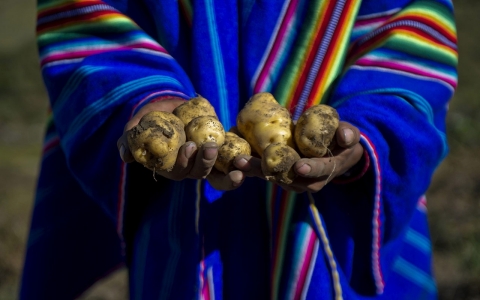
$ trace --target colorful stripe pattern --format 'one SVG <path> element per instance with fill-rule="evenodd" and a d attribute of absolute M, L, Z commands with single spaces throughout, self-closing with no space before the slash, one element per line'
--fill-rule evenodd
<path fill-rule="evenodd" d="M 381 200 L 382 196 L 382 180 L 381 167 L 379 163 L 377 152 L 374 145 L 366 135 L 362 134 L 361 139 L 363 143 L 366 147 L 372 163 L 375 175 L 375 193 L 372 224 L 372 253 L 371 255 L 372 267 L 377 293 L 379 294 L 383 293 L 385 284 L 380 263 L 380 259 L 381 253 L 380 254 L 381 244 L 381 228 L 382 224 L 381 217 L 382 204 Z"/>
<path fill-rule="evenodd" d="M 272 247 L 271 252 L 272 256 L 271 273 L 271 299 L 280 299 L 279 291 L 281 284 L 282 270 L 284 262 L 285 249 L 287 241 L 288 234 L 290 227 L 290 220 L 292 216 L 296 195 L 294 192 L 286 192 L 278 186 L 268 182 L 268 188 L 270 196 L 267 199 L 267 211 L 269 212 L 271 232 L 271 243 Z"/>
<path fill-rule="evenodd" d="M 441 81 L 452 89 L 456 88 L 456 74 L 450 67 L 456 66 L 458 54 L 456 44 L 457 40 L 452 13 L 447 7 L 432 1 L 416 1 L 407 8 L 394 15 L 379 27 L 355 41 L 349 52 L 348 62 L 360 66 L 376 67 L 384 71 L 390 70 L 435 79 Z M 407 62 L 401 61 L 400 57 L 406 54 L 414 57 Z M 429 65 L 428 61 L 434 61 L 439 63 Z M 380 51 L 371 51 L 381 47 Z"/>
<path fill-rule="evenodd" d="M 308 13 L 303 23 L 300 34 L 285 66 L 282 75 L 275 88 L 274 94 L 279 102 L 290 109 L 296 120 L 305 109 L 321 102 L 335 78 L 341 72 L 352 26 L 361 1 L 349 0 L 344 1 L 311 1 Z"/>
<path fill-rule="evenodd" d="M 117 233 L 122 237 L 125 206 L 127 202 L 127 166 L 120 161 L 112 147 L 128 119 L 147 103 L 168 97 L 191 98 L 195 93 L 189 78 L 196 79 L 195 88 L 208 90 L 226 127 L 231 126 L 244 90 L 250 93 L 272 91 L 281 104 L 289 108 L 295 119 L 311 105 L 325 101 L 341 110 L 353 98 L 362 98 L 360 117 L 369 113 L 369 95 L 405 101 L 414 108 L 405 116 L 428 121 L 425 126 L 433 125 L 444 141 L 442 110 L 438 105 L 445 96 L 438 101 L 417 88 L 447 91 L 450 97 L 457 85 L 456 69 L 457 55 L 455 31 L 450 4 L 444 1 L 413 1 L 406 7 L 391 0 L 385 11 L 367 12 L 357 17 L 367 0 L 286 0 L 278 2 L 244 0 L 244 11 L 228 10 L 221 2 L 184 0 L 149 4 L 181 16 L 181 28 L 166 28 L 164 32 L 155 32 L 158 28 L 140 28 L 132 19 L 139 20 L 145 16 L 127 17 L 123 1 L 76 0 L 68 1 L 40 0 L 37 27 L 41 66 L 50 95 L 52 111 L 44 145 L 44 162 L 62 158 L 89 202 L 92 198 L 115 224 Z M 269 290 L 271 299 L 303 299 L 312 294 L 316 266 L 324 262 L 329 272 L 336 299 L 348 298 L 355 292 L 342 277 L 346 263 L 335 259 L 333 233 L 326 231 L 328 218 L 323 218 L 313 203 L 309 204 L 295 194 L 268 183 L 267 190 L 267 211 L 271 233 L 270 264 L 266 263 L 271 275 Z M 132 296 L 140 298 L 150 292 L 165 299 L 186 292 L 177 279 L 185 263 L 199 264 L 200 278 L 195 270 L 195 296 L 204 299 L 214 299 L 221 285 L 212 283 L 223 276 L 204 261 L 195 242 L 184 244 L 183 225 L 173 219 L 185 208 L 182 203 L 192 203 L 190 228 L 193 240 L 203 234 L 200 210 L 200 181 L 189 190 L 176 183 L 166 187 L 169 199 L 179 200 L 167 208 L 165 241 L 157 249 L 166 253 L 165 257 L 153 256 L 165 266 L 156 270 L 145 262 L 156 240 L 149 237 L 164 227 L 146 222 L 139 246 L 145 255 L 139 263 Z M 373 285 L 378 298 L 391 292 L 384 277 L 397 276 L 422 292 L 435 293 L 435 285 L 428 268 L 403 252 L 390 263 L 394 268 L 387 269 L 382 263 L 388 249 L 382 246 L 389 241 L 385 234 L 388 205 L 388 146 L 382 145 L 382 134 L 366 126 L 368 133 L 362 135 L 361 142 L 367 153 L 367 164 L 361 173 L 372 177 L 373 201 L 371 218 L 363 240 L 367 240 L 372 279 L 365 279 L 368 285 Z M 262 5 L 271 5 L 277 9 L 269 21 L 274 24 L 262 47 L 248 46 L 249 54 L 235 44 L 242 36 L 229 35 L 239 23 L 233 16 L 241 16 L 246 28 L 255 27 L 257 20 L 250 19 Z M 193 72 L 195 60 L 207 66 L 204 73 L 187 74 L 155 39 L 148 35 L 146 31 L 167 39 L 188 32 L 188 39 L 201 41 L 202 51 L 176 51 L 186 70 Z M 402 236 L 404 248 L 428 258 L 431 250 L 426 229 L 414 226 L 413 220 Z M 38 247 L 45 235 L 53 232 L 49 226 L 37 226 L 32 224 L 31 245 Z M 42 204 L 55 185 L 46 184 L 38 189 L 37 201 Z M 143 280 L 147 269 L 163 279 L 149 287 Z M 252 58 L 256 65 L 245 68 L 253 74 L 243 77 L 243 57 Z M 425 202 L 423 197 L 419 202 L 415 216 L 425 220 Z M 96 159 L 93 163 L 79 163 L 78 158 L 87 155 Z M 87 152 L 92 144 L 99 146 L 102 152 Z M 353 118 L 360 125 L 370 125 L 368 120 Z M 98 185 L 108 176 L 110 186 Z M 378 77 L 389 77 L 384 80 L 364 80 Z M 375 120 L 378 127 L 384 126 L 383 120 Z M 185 259 L 189 250 L 192 260 Z M 232 269 L 224 268 L 225 276 Z M 140 5 L 138 0 L 128 5 Z M 52 170 L 51 165 L 46 165 L 45 170 Z"/>
<path fill-rule="evenodd" d="M 37 31 L 41 65 L 43 67 L 56 64 L 78 62 L 87 57 L 92 55 L 114 51 L 131 50 L 147 52 L 153 54 L 168 57 L 165 49 L 147 35 L 130 19 L 102 1 L 71 1 L 57 5 L 44 5 L 38 14 L 37 25 Z M 100 39 L 92 37 L 85 37 L 90 33 L 100 32 L 104 35 L 108 35 L 108 39 Z"/>

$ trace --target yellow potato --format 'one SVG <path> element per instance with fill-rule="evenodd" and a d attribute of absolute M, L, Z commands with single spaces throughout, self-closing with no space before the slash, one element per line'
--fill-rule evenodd
<path fill-rule="evenodd" d="M 135 160 L 151 170 L 160 171 L 158 170 L 170 171 L 175 164 L 179 148 L 185 143 L 186 139 L 184 129 L 184 125 L 181 120 L 171 113 L 159 111 L 155 111 L 144 115 L 138 124 L 127 132 L 127 137 L 129 148 Z"/>
<path fill-rule="evenodd" d="M 201 116 L 192 120 L 185 128 L 186 137 L 188 141 L 192 141 L 196 143 L 197 147 L 200 147 L 204 144 L 208 142 L 216 142 L 219 148 L 224 144 L 225 138 L 225 132 L 223 126 L 218 119 L 214 116 Z"/>
<path fill-rule="evenodd" d="M 225 132 L 225 141 L 223 145 L 219 148 L 218 153 L 217 159 L 214 166 L 218 170 L 226 174 L 236 169 L 234 168 L 233 162 L 235 158 L 239 155 L 251 155 L 251 148 L 247 141 L 244 140 L 234 133 L 230 132 Z"/>
<path fill-rule="evenodd" d="M 315 105 L 306 110 L 298 120 L 295 129 L 295 141 L 299 151 L 306 157 L 322 157 L 327 153 L 327 149 L 329 146 L 333 146 L 332 142 L 335 143 L 333 140 L 337 128 L 339 124 L 339 115 L 335 109 L 326 105 Z"/>
<path fill-rule="evenodd" d="M 249 142 L 255 152 L 262 156 L 264 149 L 272 143 L 282 143 L 294 148 L 293 134 L 292 134 L 294 126 L 288 110 L 280 105 L 270 93 L 259 93 L 250 98 L 243 109 L 239 113 L 237 117 L 237 127 L 242 136 Z"/>
<path fill-rule="evenodd" d="M 214 108 L 207 99 L 200 96 L 196 96 L 198 97 L 193 98 L 179 106 L 173 111 L 173 114 L 177 116 L 185 125 L 185 126 L 189 124 L 192 120 L 200 116 L 213 116 L 217 117 Z"/>
<path fill-rule="evenodd" d="M 295 178 L 296 174 L 292 167 L 300 158 L 297 152 L 292 148 L 285 144 L 281 143 L 272 143 L 265 149 L 261 164 L 262 170 L 267 179 L 267 180 L 284 184 L 291 184 Z"/>

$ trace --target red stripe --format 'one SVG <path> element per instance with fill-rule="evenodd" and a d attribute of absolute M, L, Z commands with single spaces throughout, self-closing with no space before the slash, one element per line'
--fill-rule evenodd
<path fill-rule="evenodd" d="M 383 276 L 380 264 L 380 254 L 381 234 L 380 230 L 382 225 L 380 214 L 381 210 L 381 176 L 380 163 L 378 158 L 378 154 L 374 145 L 371 141 L 365 134 L 361 134 L 361 136 L 365 141 L 372 154 L 372 160 L 374 164 L 376 176 L 375 181 L 375 192 L 374 215 L 376 218 L 371 222 L 376 224 L 377 228 L 374 232 L 372 247 L 372 269 L 377 290 L 377 294 L 383 293 L 385 283 L 384 282 Z"/>
<path fill-rule="evenodd" d="M 334 60 L 339 53 L 334 52 L 335 46 L 339 41 L 342 37 L 341 32 L 346 25 L 347 25 L 345 21 L 350 14 L 352 8 L 347 6 L 353 6 L 352 1 L 345 3 L 344 9 L 342 9 L 342 14 L 339 19 L 330 43 L 329 43 L 327 51 L 324 58 L 321 66 L 317 75 L 313 86 L 304 109 L 305 110 L 312 106 L 316 100 L 314 97 L 318 91 L 321 85 L 322 80 L 323 81 L 327 79 L 324 76 L 328 70 L 326 70 L 329 61 Z"/>
<path fill-rule="evenodd" d="M 395 22 L 399 20 L 409 20 L 418 22 L 426 25 L 437 31 L 452 42 L 457 44 L 457 40 L 456 36 L 441 26 L 439 26 L 439 23 L 434 21 L 433 20 L 423 16 L 419 15 L 406 15 L 395 19 L 393 22 Z"/>
<path fill-rule="evenodd" d="M 350 61 L 353 57 L 358 57 L 369 51 L 376 44 L 380 41 L 384 41 L 385 40 L 397 30 L 405 30 L 417 34 L 422 37 L 426 39 L 433 44 L 447 47 L 452 50 L 457 51 L 446 45 L 439 43 L 429 35 L 423 31 L 412 27 L 406 26 L 399 26 L 391 29 L 380 34 L 369 40 L 363 44 L 350 50 L 351 51 L 348 55 Z"/>
<path fill-rule="evenodd" d="M 158 52 L 165 53 L 164 49 L 153 45 L 147 44 L 145 43 L 140 46 L 138 43 L 137 46 L 134 44 L 126 46 L 119 46 L 112 48 L 95 50 L 81 51 L 68 52 L 56 55 L 48 56 L 43 60 L 41 61 L 41 65 L 43 65 L 55 61 L 70 59 L 74 59 L 83 58 L 92 55 L 99 54 L 107 52 L 127 50 L 138 49 L 143 49 L 150 50 Z"/>
<path fill-rule="evenodd" d="M 302 295 L 302 293 L 305 287 L 305 284 L 308 273 L 308 269 L 309 269 L 312 262 L 312 259 L 314 251 L 313 251 L 315 247 L 316 235 L 313 231 L 310 234 L 309 242 L 307 246 L 307 250 L 305 254 L 304 261 L 297 283 L 294 299 L 300 299 Z"/>
<path fill-rule="evenodd" d="M 93 19 L 107 15 L 113 15 L 124 16 L 113 10 L 105 10 L 103 11 L 99 11 L 80 15 L 68 18 L 64 18 L 43 24 L 37 26 L 37 32 L 40 33 L 43 31 L 52 30 L 56 27 L 66 27 L 74 23 L 87 22 Z"/>
<path fill-rule="evenodd" d="M 43 154 L 47 153 L 47 152 L 56 147 L 59 146 L 60 142 L 60 138 L 57 136 L 53 138 L 46 143 L 43 148 Z"/>
<path fill-rule="evenodd" d="M 283 35 L 286 30 L 286 27 L 290 24 L 284 21 L 289 16 L 295 13 L 294 9 L 297 6 L 298 2 L 297 0 L 291 0 L 287 9 L 286 10 L 281 22 L 281 25 L 277 33 L 275 40 L 270 50 L 267 60 L 266 60 L 260 73 L 257 80 L 254 91 L 256 92 L 260 92 L 258 85 L 263 82 L 262 78 L 265 77 L 264 73 L 268 73 L 270 65 L 271 65 L 276 56 L 272 54 L 278 52 L 276 51 L 280 46 L 280 44 L 284 41 L 278 37 Z"/>
<path fill-rule="evenodd" d="M 320 27 L 316 34 L 313 46 L 307 56 L 307 59 L 304 65 L 303 64 L 304 69 L 300 70 L 301 74 L 294 93 L 292 100 L 290 104 L 289 110 L 293 113 L 297 104 L 304 87 L 310 68 L 314 60 L 320 44 L 324 36 L 324 33 L 329 23 L 330 17 L 334 9 L 336 1 L 329 1 L 328 6 L 325 13 Z"/>
<path fill-rule="evenodd" d="M 52 15 L 66 11 L 81 8 L 99 4 L 105 4 L 104 2 L 98 1 L 90 1 L 86 2 L 74 2 L 48 9 L 37 14 L 37 19 Z"/>
<path fill-rule="evenodd" d="M 368 19 L 364 19 L 355 21 L 355 27 L 358 26 L 362 26 L 380 22 L 385 21 L 391 18 L 393 16 L 391 15 L 387 15 L 385 16 Z"/>

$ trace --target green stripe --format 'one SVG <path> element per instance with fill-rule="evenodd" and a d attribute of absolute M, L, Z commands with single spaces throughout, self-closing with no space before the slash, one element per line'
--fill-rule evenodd
<path fill-rule="evenodd" d="M 446 64 L 450 66 L 455 67 L 458 63 L 458 58 L 454 55 L 450 53 L 445 51 L 439 50 L 432 44 L 428 42 L 423 43 L 412 41 L 412 37 L 408 38 L 408 39 L 402 35 L 397 34 L 392 36 L 385 42 L 384 47 L 389 48 L 394 50 L 398 50 L 408 54 Z"/>
<path fill-rule="evenodd" d="M 287 202 L 285 206 L 285 217 L 281 221 L 279 218 L 279 225 L 278 230 L 281 230 L 279 237 L 277 253 L 277 271 L 274 275 L 273 284 L 272 299 L 278 299 L 278 295 L 280 288 L 280 282 L 283 271 L 285 252 L 288 235 L 290 229 L 291 223 L 291 219 L 297 194 L 293 192 L 290 192 L 290 196 L 285 200 Z M 287 191 L 282 190 L 282 194 Z M 281 202 L 280 205 L 284 205 Z"/>
<path fill-rule="evenodd" d="M 41 47 L 45 46 L 51 43 L 60 42 L 70 39 L 81 38 L 85 38 L 85 35 L 90 35 L 95 36 L 101 33 L 118 34 L 140 29 L 133 22 L 123 17 L 116 17 L 113 19 L 98 21 L 77 23 L 64 27 L 52 29 L 40 34 L 37 38 L 38 45 Z"/>
<path fill-rule="evenodd" d="M 308 54 L 307 51 L 309 43 L 314 39 L 316 33 L 315 29 L 315 25 L 318 19 L 318 16 L 322 13 L 321 6 L 324 0 L 314 0 L 310 2 L 310 6 L 307 10 L 307 14 L 303 22 L 303 26 L 301 27 L 300 32 L 296 40 L 295 45 L 286 66 L 280 79 L 274 90 L 274 96 L 281 105 L 285 106 L 287 103 L 289 94 L 293 88 L 296 75 L 303 71 L 302 68 L 302 63 Z"/>

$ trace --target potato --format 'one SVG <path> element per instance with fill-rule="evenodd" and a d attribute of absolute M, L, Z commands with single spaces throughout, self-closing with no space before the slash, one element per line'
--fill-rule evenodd
<path fill-rule="evenodd" d="M 334 145 L 333 137 L 334 137 L 339 124 L 339 115 L 335 109 L 326 105 L 315 105 L 306 110 L 298 120 L 295 129 L 294 138 L 299 151 L 306 157 L 312 158 L 315 157 L 323 157 L 327 152 L 327 148 Z"/>
<path fill-rule="evenodd" d="M 284 184 L 291 184 L 295 178 L 296 174 L 292 167 L 300 158 L 299 154 L 292 148 L 285 144 L 281 143 L 272 143 L 264 150 L 264 154 L 261 162 L 262 170 L 267 180 Z"/>
<path fill-rule="evenodd" d="M 251 148 L 247 141 L 241 138 L 237 134 L 230 132 L 225 132 L 225 141 L 223 145 L 218 149 L 218 155 L 214 167 L 218 170 L 226 174 L 236 169 L 234 168 L 233 162 L 235 158 L 239 155 L 251 155 Z"/>
<path fill-rule="evenodd" d="M 184 125 L 181 120 L 171 113 L 159 111 L 155 111 L 144 115 L 138 124 L 127 132 L 127 139 L 130 150 L 135 160 L 151 170 L 157 171 L 161 170 L 170 172 L 175 164 L 179 148 L 186 142 L 186 136 L 184 130 Z"/>
<path fill-rule="evenodd" d="M 200 116 L 213 116 L 217 117 L 214 108 L 207 99 L 200 96 L 196 96 L 198 97 L 193 98 L 177 107 L 175 109 L 172 114 L 176 115 L 185 125 L 185 126 L 189 124 L 192 120 Z"/>
<path fill-rule="evenodd" d="M 293 148 L 294 146 L 293 134 L 292 134 L 294 126 L 288 110 L 280 105 L 270 93 L 259 93 L 250 98 L 243 109 L 239 113 L 237 117 L 237 127 L 242 136 L 249 142 L 255 152 L 262 156 L 263 150 L 272 143 L 282 143 L 288 145 Z"/>
<path fill-rule="evenodd" d="M 225 138 L 225 132 L 223 126 L 218 119 L 214 116 L 201 116 L 192 120 L 185 128 L 186 137 L 188 141 L 194 141 L 199 148 L 204 144 L 208 142 L 216 142 L 219 148 L 224 144 Z"/>

